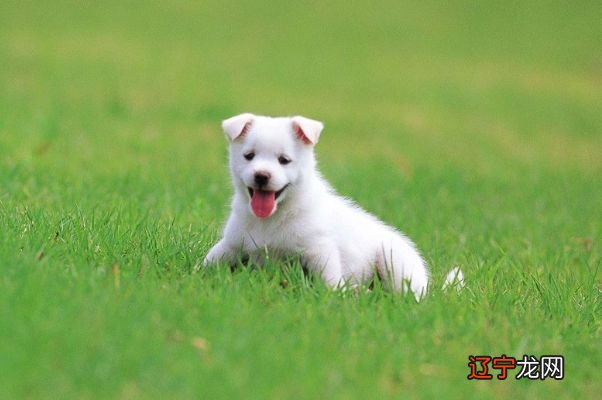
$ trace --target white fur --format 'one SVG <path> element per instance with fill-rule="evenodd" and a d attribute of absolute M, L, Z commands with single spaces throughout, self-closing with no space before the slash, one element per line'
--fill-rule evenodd
<path fill-rule="evenodd" d="M 385 284 L 397 291 L 411 290 L 418 299 L 426 293 L 429 277 L 426 265 L 413 243 L 401 233 L 385 224 L 350 201 L 337 195 L 316 169 L 313 147 L 317 142 L 323 127 L 320 122 L 301 117 L 289 117 L 274 118 L 244 114 L 225 120 L 222 127 L 230 141 L 230 171 L 235 190 L 231 206 L 232 210 L 224 230 L 224 236 L 208 253 L 204 264 L 222 261 L 234 264 L 239 256 L 247 255 L 260 264 L 267 253 L 273 257 L 300 256 L 303 263 L 308 269 L 320 275 L 326 284 L 335 288 L 345 284 L 354 285 L 371 280 L 376 271 Z M 278 199 L 271 215 L 266 218 L 259 218 L 251 211 L 249 187 L 254 188 L 254 175 L 259 171 L 269 173 L 271 177 L 267 189 L 275 192 L 287 186 Z M 288 165 L 281 165 L 277 159 L 283 155 L 292 160 Z M 243 156 L 254 151 L 255 156 L 250 162 Z"/>
<path fill-rule="evenodd" d="M 464 276 L 462 272 L 458 267 L 455 267 L 447 273 L 442 289 L 442 290 L 446 290 L 449 288 L 455 288 L 458 293 L 464 288 L 465 284 L 464 280 Z"/>

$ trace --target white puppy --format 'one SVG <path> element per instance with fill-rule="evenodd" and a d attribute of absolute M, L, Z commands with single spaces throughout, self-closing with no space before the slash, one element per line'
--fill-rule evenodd
<path fill-rule="evenodd" d="M 220 261 L 235 263 L 238 257 L 249 256 L 254 261 L 260 263 L 266 254 L 277 257 L 300 256 L 305 267 L 321 276 L 327 285 L 334 287 L 346 284 L 355 285 L 372 279 L 375 271 L 387 286 L 397 291 L 411 290 L 418 299 L 426 293 L 429 277 L 426 264 L 411 241 L 395 229 L 385 224 L 350 201 L 337 195 L 316 169 L 316 162 L 313 150 L 323 128 L 323 123 L 299 116 L 273 118 L 245 113 L 225 120 L 222 126 L 230 142 L 230 171 L 235 190 L 231 214 L 226 224 L 223 237 L 208 253 L 204 264 Z"/>

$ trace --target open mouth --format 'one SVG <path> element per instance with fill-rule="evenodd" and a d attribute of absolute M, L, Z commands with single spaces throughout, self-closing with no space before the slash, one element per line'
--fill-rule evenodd
<path fill-rule="evenodd" d="M 276 201 L 283 192 L 288 186 L 288 184 L 277 191 L 267 191 L 259 189 L 255 189 L 248 187 L 249 194 L 251 199 L 251 208 L 256 216 L 260 218 L 267 218 L 273 213 L 276 208 Z"/>
<path fill-rule="evenodd" d="M 256 192 L 270 193 L 270 191 L 264 191 L 260 189 L 254 189 L 250 187 L 248 187 L 248 191 L 251 198 L 253 198 L 255 192 L 258 191 Z M 278 199 L 279 197 L 283 192 L 289 185 L 290 184 L 287 184 L 279 190 L 275 192 L 274 197 L 274 199 Z"/>

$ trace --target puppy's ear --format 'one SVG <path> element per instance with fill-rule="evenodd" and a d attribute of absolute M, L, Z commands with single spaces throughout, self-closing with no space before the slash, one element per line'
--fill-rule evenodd
<path fill-rule="evenodd" d="M 298 138 L 303 141 L 307 145 L 314 145 L 318 142 L 320 134 L 324 127 L 322 123 L 318 121 L 310 119 L 300 116 L 296 116 L 291 119 L 292 121 L 293 129 Z"/>
<path fill-rule="evenodd" d="M 251 125 L 255 116 L 249 113 L 244 113 L 227 119 L 222 122 L 222 127 L 227 137 L 232 141 L 233 141 L 240 137 L 244 136 L 247 132 Z"/>

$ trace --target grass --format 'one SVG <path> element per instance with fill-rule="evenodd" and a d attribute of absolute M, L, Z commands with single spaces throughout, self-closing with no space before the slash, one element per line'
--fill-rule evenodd
<path fill-rule="evenodd" d="M 4 1 L 0 7 L 0 362 L 0 398 L 550 398 L 595 398 L 600 391 L 600 280 L 602 201 L 602 155 L 601 7 L 595 2 L 419 2 L 248 3 L 222 2 L 28 2 Z M 422 303 L 379 289 L 359 295 L 329 291 L 302 273 L 296 260 L 257 268 L 200 268 L 202 259 L 219 234 L 230 194 L 226 164 L 226 142 L 218 127 L 220 120 L 245 110 L 270 115 L 301 114 L 325 121 L 326 129 L 317 148 L 321 169 L 336 188 L 416 240 L 431 266 L 435 287 Z M 565 380 L 468 382 L 468 354 L 565 355 Z M 459 294 L 440 292 L 441 277 L 455 264 L 466 274 L 468 288 Z"/>

